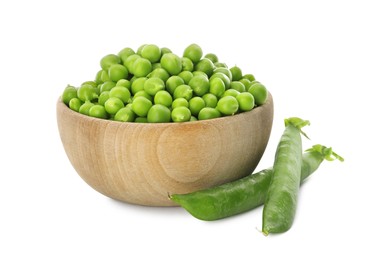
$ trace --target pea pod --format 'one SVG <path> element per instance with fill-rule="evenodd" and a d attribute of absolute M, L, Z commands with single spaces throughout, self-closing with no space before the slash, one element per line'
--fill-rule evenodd
<path fill-rule="evenodd" d="M 245 212 L 255 208 L 263 204 L 266 196 L 273 173 L 273 168 L 266 169 L 238 180 L 215 187 L 186 194 L 174 194 L 170 195 L 170 199 L 179 204 L 189 212 L 193 216 L 201 220 L 211 221 L 220 219 Z M 315 172 L 323 161 L 325 159 L 329 161 L 336 159 L 343 161 L 343 158 L 332 151 L 332 149 L 321 145 L 315 145 L 303 153 L 302 160 L 301 181 L 305 179 Z"/>
<path fill-rule="evenodd" d="M 295 216 L 298 194 L 301 178 L 302 156 L 302 147 L 301 132 L 305 135 L 301 130 L 302 127 L 309 124 L 309 122 L 301 119 L 292 117 L 294 118 L 285 119 L 285 129 L 283 134 L 277 147 L 273 169 L 273 175 L 264 204 L 263 213 L 262 231 L 266 236 L 270 233 L 281 233 L 287 231 L 292 225 Z"/>

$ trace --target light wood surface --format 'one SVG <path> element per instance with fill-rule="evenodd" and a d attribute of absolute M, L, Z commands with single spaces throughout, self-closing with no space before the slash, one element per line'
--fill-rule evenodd
<path fill-rule="evenodd" d="M 74 112 L 59 100 L 57 104 L 57 119 L 61 140 L 67 155 L 74 168 L 84 181 L 97 191 L 111 198 L 130 203 L 153 206 L 175 206 L 173 202 L 168 199 L 168 193 L 186 193 L 232 181 L 252 173 L 263 154 L 269 139 L 273 118 L 273 102 L 271 94 L 265 104 L 251 111 L 232 116 L 210 120 L 182 123 L 153 124 L 149 123 L 124 123 L 93 118 Z"/>

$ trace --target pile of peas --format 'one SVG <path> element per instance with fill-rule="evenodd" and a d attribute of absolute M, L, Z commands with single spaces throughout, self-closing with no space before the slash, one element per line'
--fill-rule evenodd
<path fill-rule="evenodd" d="M 219 61 L 215 54 L 209 53 L 204 56 L 201 47 L 196 44 L 192 44 L 185 48 L 182 57 L 176 55 L 167 48 L 161 48 L 153 44 L 144 44 L 139 47 L 136 52 L 132 49 L 127 47 L 121 50 L 117 55 L 109 54 L 103 57 L 100 61 L 101 70 L 97 72 L 95 80 L 82 83 L 80 87 L 67 86 L 62 95 L 62 101 L 73 110 L 82 114 L 98 118 L 107 119 L 124 122 L 147 122 L 151 123 L 174 122 L 182 122 L 209 119 L 232 115 L 250 110 L 265 103 L 267 96 L 267 90 L 264 85 L 257 81 L 252 74 L 243 74 L 240 68 L 236 66 L 228 68 L 226 64 Z"/>

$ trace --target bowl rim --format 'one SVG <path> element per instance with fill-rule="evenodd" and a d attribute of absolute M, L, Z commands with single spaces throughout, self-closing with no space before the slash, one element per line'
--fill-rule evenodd
<path fill-rule="evenodd" d="M 57 101 L 57 106 L 63 107 L 64 111 L 69 111 L 68 113 L 72 114 L 85 120 L 110 123 L 123 125 L 144 125 L 148 126 L 152 125 L 157 126 L 190 125 L 195 124 L 199 124 L 202 122 L 206 123 L 207 122 L 216 122 L 224 120 L 227 120 L 227 118 L 233 119 L 233 118 L 237 119 L 239 117 L 243 117 L 250 113 L 258 113 L 262 110 L 269 106 L 273 106 L 273 98 L 270 92 L 268 90 L 267 98 L 266 102 L 262 105 L 258 106 L 255 106 L 252 110 L 238 113 L 233 115 L 227 115 L 216 118 L 211 119 L 191 121 L 181 122 L 170 122 L 160 123 L 128 122 L 124 122 L 107 119 L 98 118 L 89 116 L 78 112 L 71 109 L 62 101 L 62 97 L 60 96 Z"/>

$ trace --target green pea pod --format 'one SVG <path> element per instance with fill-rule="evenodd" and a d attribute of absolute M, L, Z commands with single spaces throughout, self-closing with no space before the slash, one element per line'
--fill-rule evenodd
<path fill-rule="evenodd" d="M 302 157 L 301 182 L 302 181 L 308 177 L 314 172 L 315 172 L 324 159 L 328 161 L 333 161 L 336 159 L 342 162 L 344 161 L 344 158 L 343 158 L 334 152 L 330 146 L 329 148 L 319 144 L 317 144 L 306 150 Z"/>
<path fill-rule="evenodd" d="M 277 147 L 273 169 L 273 176 L 268 191 L 264 205 L 263 212 L 263 218 L 262 231 L 266 236 L 270 233 L 279 233 L 286 232 L 292 225 L 295 215 L 299 188 L 301 179 L 302 157 L 302 147 L 301 132 L 305 135 L 301 130 L 302 127 L 309 124 L 309 122 L 298 118 L 285 119 L 285 129 L 283 134 Z"/>
<path fill-rule="evenodd" d="M 183 207 L 193 216 L 201 220 L 211 221 L 220 219 L 245 212 L 255 208 L 263 204 L 266 196 L 273 173 L 273 169 L 269 168 L 229 183 L 207 189 L 186 194 L 174 194 L 170 195 L 170 199 Z M 302 164 L 301 177 L 302 181 L 316 171 L 324 159 L 331 160 L 337 159 L 343 161 L 343 158 L 334 153 L 331 148 L 320 145 L 316 145 L 304 152 L 302 158 Z"/>

